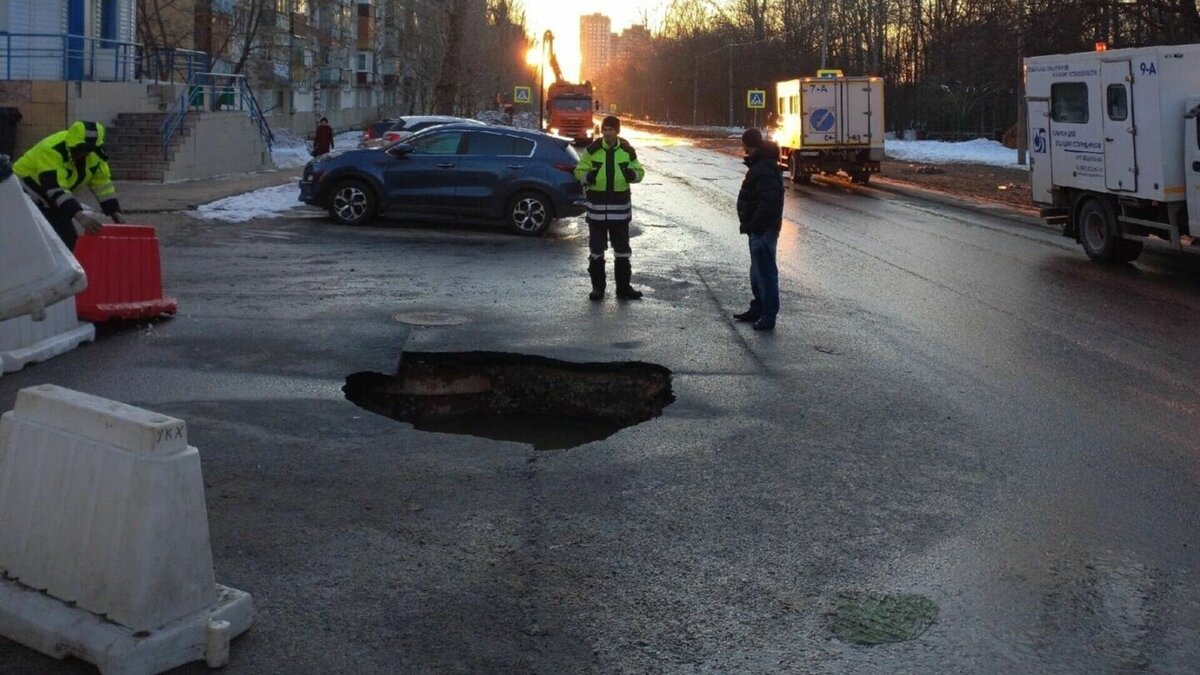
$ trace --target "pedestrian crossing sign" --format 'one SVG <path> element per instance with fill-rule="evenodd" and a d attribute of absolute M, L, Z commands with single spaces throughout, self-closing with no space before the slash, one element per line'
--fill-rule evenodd
<path fill-rule="evenodd" d="M 766 107 L 766 90 L 748 90 L 747 95 L 747 107 L 753 109 L 762 109 Z"/>
<path fill-rule="evenodd" d="M 522 103 L 527 104 L 531 102 L 531 87 L 527 86 L 514 86 L 514 95 L 513 99 L 515 103 Z"/>

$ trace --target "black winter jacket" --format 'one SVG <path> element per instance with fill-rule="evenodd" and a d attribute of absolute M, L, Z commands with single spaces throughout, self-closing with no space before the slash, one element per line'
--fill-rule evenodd
<path fill-rule="evenodd" d="M 784 188 L 782 172 L 778 167 L 778 146 L 772 142 L 766 140 L 756 151 L 744 160 L 748 169 L 737 198 L 737 209 L 740 225 L 739 231 L 744 234 L 760 234 L 781 229 L 784 198 Z"/>

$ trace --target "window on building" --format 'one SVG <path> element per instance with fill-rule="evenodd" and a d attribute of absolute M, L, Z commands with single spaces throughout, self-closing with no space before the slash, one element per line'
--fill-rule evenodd
<path fill-rule="evenodd" d="M 1088 91 L 1086 83 L 1078 82 L 1059 83 L 1051 85 L 1051 116 L 1054 122 L 1079 124 L 1087 123 L 1089 118 L 1088 101 Z"/>
<path fill-rule="evenodd" d="M 1127 119 L 1128 115 L 1128 96 L 1126 87 L 1122 84 L 1110 84 L 1107 89 L 1107 111 L 1109 119 L 1115 121 L 1123 121 Z"/>
<path fill-rule="evenodd" d="M 361 53 L 357 55 L 357 66 L 356 70 L 360 72 L 364 72 L 368 70 L 367 65 L 367 55 Z"/>
<path fill-rule="evenodd" d="M 117 0 L 102 0 L 100 6 L 100 36 L 103 42 L 101 46 L 106 48 L 115 46 L 112 42 L 118 40 L 118 5 Z"/>

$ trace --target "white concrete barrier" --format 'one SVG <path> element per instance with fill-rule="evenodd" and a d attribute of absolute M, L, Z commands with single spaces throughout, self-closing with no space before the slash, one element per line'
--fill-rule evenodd
<path fill-rule="evenodd" d="M 68 298 L 46 308 L 45 318 L 41 321 L 35 321 L 29 316 L 20 316 L 0 321 L 0 373 L 16 371 L 31 363 L 44 361 L 72 350 L 84 342 L 92 342 L 95 338 L 95 327 L 90 323 L 78 321 L 74 298 Z"/>
<path fill-rule="evenodd" d="M 254 612 L 249 594 L 215 584 L 199 453 L 187 443 L 185 422 L 131 406 L 50 385 L 21 389 L 14 409 L 0 419 L 0 634 L 59 659 L 69 655 L 97 664 L 104 673 L 157 673 L 201 658 L 220 666 L 228 657 L 228 640 L 248 629 Z"/>
<path fill-rule="evenodd" d="M 0 320 L 30 314 L 36 320 L 41 320 L 46 307 L 77 294 L 86 288 L 86 280 L 83 269 L 73 257 L 34 204 L 25 194 L 17 178 L 12 176 L 0 181 Z"/>

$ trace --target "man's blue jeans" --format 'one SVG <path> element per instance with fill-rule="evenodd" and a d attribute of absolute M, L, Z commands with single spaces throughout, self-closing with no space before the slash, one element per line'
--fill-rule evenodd
<path fill-rule="evenodd" d="M 751 264 L 750 269 L 751 285 L 754 300 L 752 306 L 761 317 L 775 318 L 779 310 L 779 295 L 778 272 L 776 260 L 776 253 L 779 231 L 769 231 L 761 234 L 750 234 L 748 238 Z"/>

